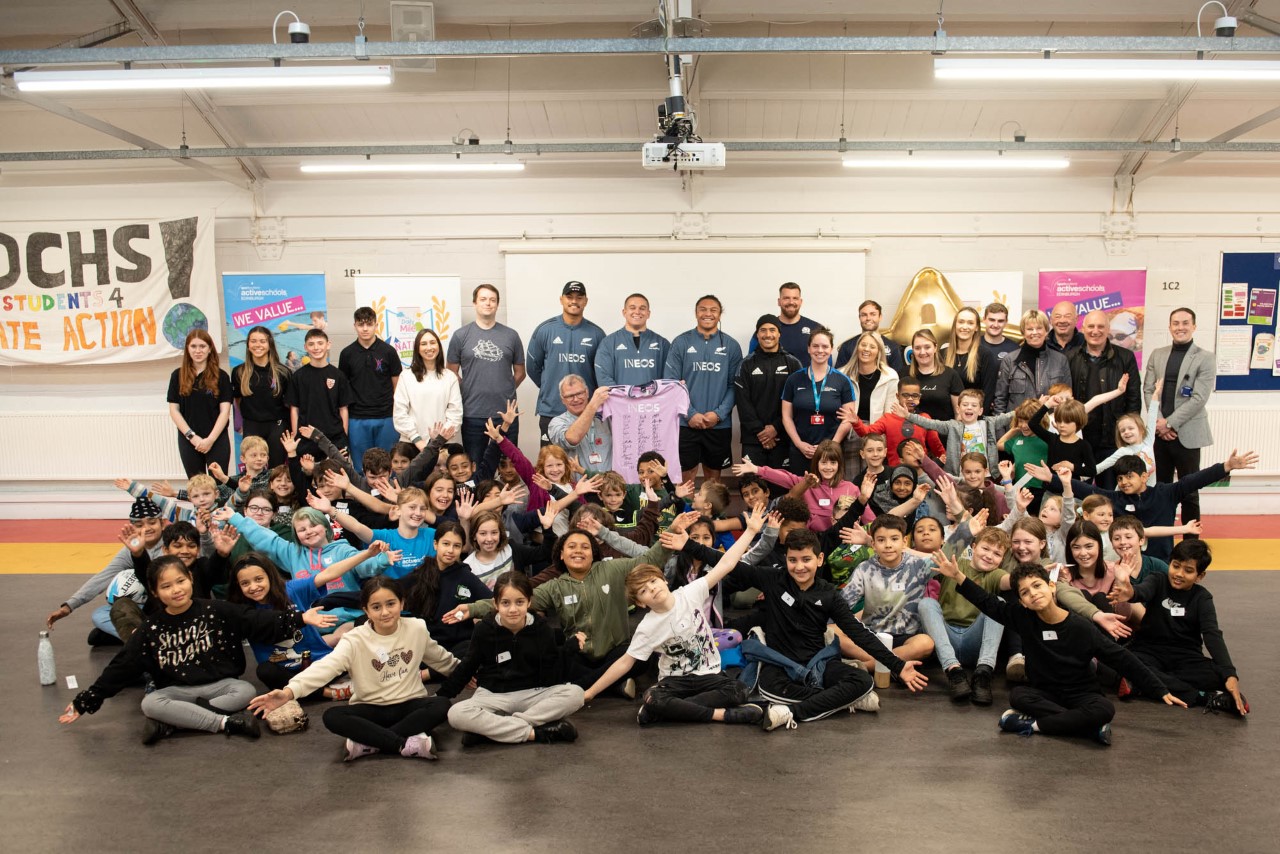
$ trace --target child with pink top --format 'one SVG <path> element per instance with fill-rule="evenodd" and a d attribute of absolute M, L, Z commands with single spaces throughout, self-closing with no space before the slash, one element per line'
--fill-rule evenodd
<path fill-rule="evenodd" d="M 819 533 L 832 527 L 839 499 L 857 500 L 861 492 L 853 483 L 843 479 L 844 459 L 841 445 L 831 439 L 820 443 L 813 455 L 809 472 L 802 477 L 781 469 L 755 465 L 745 457 L 741 463 L 732 467 L 735 476 L 754 472 L 768 482 L 795 492 L 801 492 L 810 512 L 809 529 Z"/>

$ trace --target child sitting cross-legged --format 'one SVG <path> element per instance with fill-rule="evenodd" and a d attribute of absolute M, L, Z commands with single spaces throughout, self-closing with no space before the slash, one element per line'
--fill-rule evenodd
<path fill-rule="evenodd" d="M 839 595 L 856 614 L 861 602 L 862 624 L 872 632 L 890 634 L 893 639 L 892 649 L 895 655 L 906 661 L 926 659 L 934 650 L 933 640 L 923 629 L 917 612 L 926 588 L 933 575 L 932 561 L 905 552 L 908 524 L 897 515 L 885 514 L 876 519 L 870 527 L 874 556 L 857 566 Z M 870 652 L 842 634 L 837 625 L 837 634 L 841 634 L 841 657 L 857 659 L 868 672 L 874 668 L 875 659 Z"/>
<path fill-rule="evenodd" d="M 566 647 L 557 643 L 556 633 L 545 619 L 528 611 L 533 595 L 532 581 L 520 571 L 506 571 L 497 578 L 493 586 L 495 614 L 476 622 L 466 656 L 437 692 L 439 697 L 455 698 L 473 677 L 478 685 L 472 697 L 450 707 L 448 716 L 451 727 L 461 733 L 464 747 L 490 741 L 505 743 L 542 742 L 570 742 L 577 739 L 576 727 L 566 718 L 583 706 L 583 688 L 566 683 Z M 569 643 L 577 645 L 578 637 L 571 637 Z"/>
<path fill-rule="evenodd" d="M 244 710 L 254 693 L 254 686 L 240 679 L 245 667 L 242 641 L 273 642 L 292 636 L 306 624 L 321 625 L 327 620 L 316 612 L 261 610 L 248 606 L 193 597 L 191 570 L 176 556 L 162 556 L 149 565 L 146 578 L 147 591 L 163 607 L 147 618 L 88 690 L 78 693 L 59 720 L 71 724 L 83 714 L 97 713 L 103 702 L 148 674 L 158 687 L 143 697 L 142 710 L 146 718 L 142 741 L 149 746 L 179 728 L 258 738 L 258 722 Z"/>
<path fill-rule="evenodd" d="M 1124 561 L 1116 566 L 1112 597 L 1117 602 L 1129 601 L 1146 604 L 1145 616 L 1130 645 L 1133 654 L 1154 671 L 1176 697 L 1187 704 L 1205 706 L 1207 711 L 1224 711 L 1244 717 L 1251 709 L 1240 690 L 1238 677 L 1220 628 L 1212 595 L 1201 583 L 1212 560 L 1211 549 L 1202 539 L 1182 540 L 1172 551 L 1167 573 L 1150 575 L 1135 586 L 1131 583 L 1136 561 Z M 1147 686 L 1139 685 L 1138 690 L 1145 696 L 1160 697 Z M 1126 696 L 1132 689 L 1126 681 L 1121 683 L 1120 696 Z M 1202 645 L 1210 652 L 1210 658 L 1202 655 Z"/>
<path fill-rule="evenodd" d="M 702 606 L 712 588 L 734 569 L 764 525 L 764 514 L 758 506 L 746 518 L 746 530 L 707 574 L 672 592 L 659 566 L 640 565 L 626 579 L 627 598 L 632 603 L 648 609 L 625 652 L 585 692 L 587 702 L 628 674 L 638 662 L 647 661 L 655 651 L 659 653 L 659 682 L 645 692 L 637 720 L 642 725 L 665 721 L 755 724 L 762 720 L 765 712 L 757 705 L 747 703 L 748 686 L 722 672 L 720 656 Z"/>
<path fill-rule="evenodd" d="M 833 584 L 817 577 L 825 556 L 815 532 L 795 529 L 788 535 L 785 546 L 786 568 L 771 568 L 743 565 L 729 577 L 736 587 L 753 587 L 763 592 L 764 640 L 759 640 L 755 632 L 742 643 L 743 654 L 755 667 L 744 668 L 743 678 L 754 679 L 758 690 L 770 703 L 763 722 L 764 729 L 795 728 L 797 721 L 816 721 L 845 710 L 874 712 L 879 710 L 879 697 L 874 693 L 872 676 L 862 668 L 840 662 L 840 642 L 824 640 L 829 621 L 833 623 L 844 635 L 895 674 L 914 692 L 925 687 L 928 678 L 916 671 L 917 661 L 903 661 L 882 645 L 877 638 L 858 621 Z"/>
<path fill-rule="evenodd" d="M 1103 695 L 1092 665 L 1095 658 L 1132 677 L 1152 696 L 1162 698 L 1166 704 L 1186 707 L 1186 703 L 1171 694 L 1158 677 L 1130 652 L 1115 643 L 1087 621 L 1059 606 L 1053 585 L 1045 568 L 1037 563 L 1021 563 L 1010 573 L 1010 582 L 1019 600 L 1010 604 L 977 585 L 961 571 L 954 559 L 940 551 L 934 556 L 940 573 L 957 582 L 959 593 L 992 619 L 1014 630 L 1022 638 L 1028 684 L 1013 686 L 1010 691 L 1011 707 L 1000 716 L 1000 729 L 1018 734 L 1075 735 L 1092 737 L 1105 746 L 1112 743 L 1111 723 L 1116 709 Z"/>

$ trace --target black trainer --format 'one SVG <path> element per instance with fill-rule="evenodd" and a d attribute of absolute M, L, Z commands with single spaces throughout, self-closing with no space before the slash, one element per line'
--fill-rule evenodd
<path fill-rule="evenodd" d="M 1223 712 L 1237 716 L 1242 717 L 1233 697 L 1228 691 L 1213 691 L 1208 694 L 1205 703 L 1205 714 Z M 1249 710 L 1249 705 L 1246 698 L 1241 694 L 1246 714 Z"/>
<path fill-rule="evenodd" d="M 725 709 L 724 722 L 728 724 L 758 724 L 764 719 L 764 711 L 761 706 L 753 703 L 748 703 L 740 706 Z"/>
<path fill-rule="evenodd" d="M 951 699 L 958 703 L 967 701 L 970 697 L 973 690 L 967 675 L 960 665 L 946 671 L 950 686 Z"/>
<path fill-rule="evenodd" d="M 979 665 L 974 671 L 972 679 L 972 703 L 981 706 L 990 706 L 993 702 L 991 684 L 994 672 L 989 665 Z"/>
<path fill-rule="evenodd" d="M 559 720 L 533 728 L 536 742 L 547 744 L 557 742 L 574 742 L 577 738 L 578 734 L 574 725 L 567 720 Z"/>
<path fill-rule="evenodd" d="M 95 647 L 108 646 L 123 646 L 123 641 L 116 637 L 96 627 L 89 632 L 87 639 L 87 643 L 91 646 Z"/>
<path fill-rule="evenodd" d="M 155 744 L 159 741 L 170 736 L 175 732 L 175 727 L 148 717 L 144 719 L 144 724 L 141 741 L 143 745 L 151 746 Z"/>
<path fill-rule="evenodd" d="M 229 737 L 233 735 L 240 735 L 252 739 L 258 739 L 260 735 L 260 725 L 257 717 L 248 711 L 240 711 L 227 716 L 223 731 Z"/>
<path fill-rule="evenodd" d="M 464 732 L 461 737 L 461 745 L 464 747 L 472 747 L 485 744 L 493 744 L 493 740 L 481 734 L 472 732 Z"/>

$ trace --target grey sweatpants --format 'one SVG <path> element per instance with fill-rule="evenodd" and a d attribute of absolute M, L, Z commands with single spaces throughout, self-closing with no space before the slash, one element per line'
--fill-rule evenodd
<path fill-rule="evenodd" d="M 141 705 L 144 715 L 155 720 L 183 729 L 217 732 L 220 728 L 223 716 L 245 709 L 257 692 L 253 685 L 243 680 L 228 678 L 210 684 L 191 686 L 177 685 L 159 689 L 143 697 Z M 196 700 L 205 700 L 207 705 L 197 705 Z"/>
<path fill-rule="evenodd" d="M 455 730 L 480 734 L 494 741 L 506 743 L 520 743 L 528 739 L 531 728 L 564 718 L 581 708 L 584 703 L 584 690 L 573 683 L 548 687 L 501 693 L 492 692 L 479 687 L 470 699 L 456 703 L 450 708 L 448 718 L 450 726 Z"/>

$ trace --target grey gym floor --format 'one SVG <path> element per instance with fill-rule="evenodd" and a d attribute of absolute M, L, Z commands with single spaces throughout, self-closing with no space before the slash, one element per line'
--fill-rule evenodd
<path fill-rule="evenodd" d="M 1277 651 L 1280 577 L 1271 572 L 1211 572 L 1208 579 L 1253 713 L 1247 721 L 1137 702 L 1119 703 L 1111 749 L 1082 740 L 1000 734 L 995 721 L 1008 696 L 1000 679 L 992 709 L 952 705 L 935 664 L 926 671 L 934 682 L 921 696 L 896 687 L 883 691 L 880 713 L 845 715 L 785 732 L 719 725 L 636 727 L 634 703 L 606 698 L 573 716 L 581 738 L 573 745 L 461 748 L 458 735 L 442 727 L 438 762 L 385 757 L 339 762 L 340 741 L 320 725 L 318 704 L 307 732 L 252 741 L 189 733 L 147 749 L 138 744 L 140 689 L 130 689 L 70 727 L 56 720 L 72 696 L 65 675 L 88 686 L 115 652 L 87 648 L 88 609 L 58 624 L 54 636 L 59 680 L 56 687 L 39 687 L 34 656 L 42 616 L 79 582 L 72 576 L 6 575 L 0 582 L 0 645 L 6 661 L 0 677 L 0 805 L 4 851 L 185 852 L 252 850 L 560 852 L 597 851 L 875 851 L 1020 852 L 1089 850 L 1274 852 L 1280 849 Z"/>

